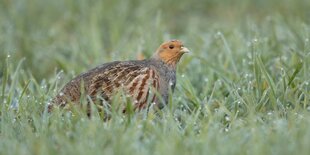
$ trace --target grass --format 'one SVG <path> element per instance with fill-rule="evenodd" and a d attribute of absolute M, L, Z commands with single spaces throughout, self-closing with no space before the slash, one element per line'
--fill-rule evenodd
<path fill-rule="evenodd" d="M 51 1 L 43 0 L 21 1 L 1 0 L 0 6 L 0 154 L 309 154 L 310 150 L 310 40 L 309 0 L 293 1 L 283 0 L 263 1 L 240 0 L 236 1 L 197 0 L 189 1 L 142 1 L 138 0 L 126 1 L 91 1 L 75 0 Z M 173 38 L 181 39 L 192 50 L 192 54 L 183 56 L 178 67 L 178 78 L 176 91 L 171 98 L 169 105 L 158 114 L 142 112 L 124 115 L 116 110 L 112 110 L 112 119 L 106 122 L 102 121 L 102 117 L 98 114 L 89 119 L 84 111 L 75 107 L 68 111 L 60 109 L 50 114 L 45 112 L 46 105 L 66 82 L 83 71 L 109 61 L 135 59 L 141 54 L 149 57 L 161 42 Z M 123 102 L 116 100 L 114 104 Z"/>

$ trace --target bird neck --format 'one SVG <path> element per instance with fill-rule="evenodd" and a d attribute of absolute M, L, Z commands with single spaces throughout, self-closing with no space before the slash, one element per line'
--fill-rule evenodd
<path fill-rule="evenodd" d="M 150 58 L 150 62 L 151 61 L 155 62 L 156 65 L 158 65 L 158 67 L 164 68 L 168 68 L 166 69 L 173 71 L 174 69 L 174 71 L 176 70 L 177 62 L 168 62 L 159 57 L 157 54 L 155 54 Z"/>

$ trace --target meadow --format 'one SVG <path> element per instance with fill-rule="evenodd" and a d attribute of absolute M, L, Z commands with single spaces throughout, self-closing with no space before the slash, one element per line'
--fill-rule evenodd
<path fill-rule="evenodd" d="M 310 8 L 310 0 L 263 0 L 259 1 L 249 0 L 204 0 L 180 1 L 176 0 L 154 1 L 132 0 L 125 1 L 117 0 L 112 1 L 80 0 L 0 0 L 0 154 L 134 154 L 249 154 L 253 155 L 270 154 L 310 154 Z M 47 104 L 65 83 L 77 75 L 100 64 L 117 60 L 132 60 L 141 57 L 150 57 L 161 43 L 170 39 L 180 39 L 192 52 L 183 56 L 177 69 L 177 81 L 176 90 L 169 100 L 169 104 L 161 111 L 157 113 L 143 111 L 124 114 L 118 110 L 111 111 L 112 119 L 103 122 L 102 116 L 93 108 L 94 115 L 89 119 L 83 109 L 75 107 L 69 110 L 57 109 L 51 113 L 46 112 Z M 123 102 L 115 100 L 115 104 Z"/>

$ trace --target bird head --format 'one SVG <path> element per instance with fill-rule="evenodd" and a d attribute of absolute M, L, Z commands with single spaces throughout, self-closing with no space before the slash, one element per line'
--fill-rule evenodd
<path fill-rule="evenodd" d="M 172 66 L 176 66 L 176 64 L 177 64 L 184 53 L 188 53 L 190 51 L 185 47 L 184 47 L 182 42 L 178 40 L 172 40 L 165 42 L 162 44 L 160 46 L 157 50 L 155 54 L 154 53 L 153 58 L 158 59 L 159 59 L 165 63 Z"/>

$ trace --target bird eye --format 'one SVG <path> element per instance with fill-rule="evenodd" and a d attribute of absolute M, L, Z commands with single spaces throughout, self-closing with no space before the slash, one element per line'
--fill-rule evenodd
<path fill-rule="evenodd" d="M 174 45 L 169 45 L 169 48 L 172 49 L 174 48 Z"/>

